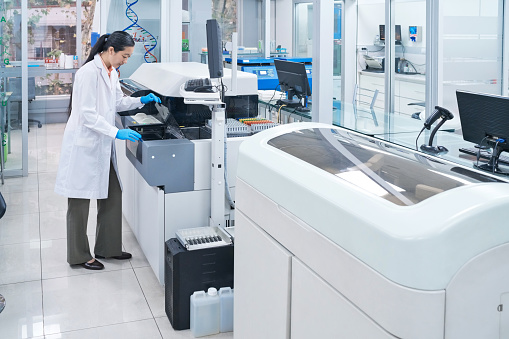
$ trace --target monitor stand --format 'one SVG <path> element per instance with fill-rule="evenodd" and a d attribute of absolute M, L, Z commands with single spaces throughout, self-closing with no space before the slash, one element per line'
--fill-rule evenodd
<path fill-rule="evenodd" d="M 296 111 L 301 112 L 310 112 L 310 109 L 307 107 L 299 106 L 301 107 L 296 108 Z"/>
<path fill-rule="evenodd" d="M 310 109 L 306 106 L 305 105 L 307 105 L 307 98 L 306 96 L 304 100 L 305 104 L 303 106 L 302 99 L 282 99 L 280 100 L 282 104 L 283 104 L 290 108 L 295 108 L 296 111 L 303 112 L 310 112 Z"/>
<path fill-rule="evenodd" d="M 280 102 L 290 108 L 299 107 L 301 106 L 301 104 L 300 100 L 296 99 L 281 99 Z"/>
<path fill-rule="evenodd" d="M 474 165 L 474 167 L 478 168 L 485 171 L 497 174 L 505 175 L 509 175 L 509 172 L 503 170 L 499 168 L 498 164 L 500 155 L 504 150 L 500 148 L 498 148 L 492 155 L 490 158 L 489 162 L 486 164 L 478 165 Z"/>

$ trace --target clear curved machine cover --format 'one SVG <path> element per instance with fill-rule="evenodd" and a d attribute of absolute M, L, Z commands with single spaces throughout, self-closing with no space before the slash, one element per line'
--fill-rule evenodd
<path fill-rule="evenodd" d="M 415 204 L 441 192 L 465 185 L 484 182 L 497 182 L 497 179 L 462 167 L 454 166 L 412 151 L 397 147 L 369 137 L 360 136 L 343 130 L 324 128 L 314 128 L 295 131 L 270 139 L 268 144 L 336 176 L 340 180 L 345 180 L 358 187 L 398 205 L 406 206 Z"/>

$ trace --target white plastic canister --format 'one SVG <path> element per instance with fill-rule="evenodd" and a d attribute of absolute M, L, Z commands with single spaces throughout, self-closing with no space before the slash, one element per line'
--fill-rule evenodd
<path fill-rule="evenodd" d="M 200 337 L 219 333 L 219 326 L 220 308 L 219 297 L 215 288 L 211 287 L 206 294 L 204 291 L 197 291 L 193 293 L 190 298 L 190 328 L 194 337 Z"/>
<path fill-rule="evenodd" d="M 63 53 L 61 53 L 59 58 L 58 67 L 61 68 L 65 68 L 65 63 L 66 55 Z"/>
<path fill-rule="evenodd" d="M 233 290 L 229 287 L 224 287 L 219 289 L 220 311 L 220 332 L 229 332 L 233 331 L 233 304 L 234 306 L 233 297 L 234 297 Z"/>

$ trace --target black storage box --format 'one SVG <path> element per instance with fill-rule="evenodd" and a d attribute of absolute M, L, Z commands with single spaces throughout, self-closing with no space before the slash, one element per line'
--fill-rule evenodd
<path fill-rule="evenodd" d="M 170 322 L 175 330 L 182 330 L 190 328 L 190 297 L 194 291 L 206 291 L 210 287 L 214 287 L 219 290 L 222 287 L 230 287 L 233 289 L 233 280 L 234 250 L 233 245 L 214 247 L 189 251 L 175 238 L 171 238 L 166 243 L 165 278 L 165 311 Z"/>

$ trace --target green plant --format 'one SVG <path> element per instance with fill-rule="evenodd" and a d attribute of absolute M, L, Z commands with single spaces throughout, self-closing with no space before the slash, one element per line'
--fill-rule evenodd
<path fill-rule="evenodd" d="M 62 52 L 62 51 L 58 49 L 54 49 L 47 53 L 48 58 L 49 57 L 55 57 L 57 59 L 59 58 Z"/>

